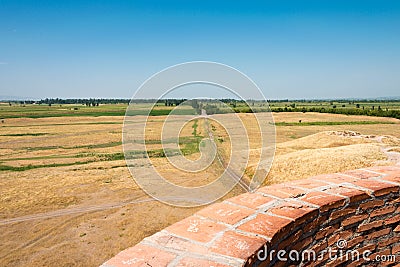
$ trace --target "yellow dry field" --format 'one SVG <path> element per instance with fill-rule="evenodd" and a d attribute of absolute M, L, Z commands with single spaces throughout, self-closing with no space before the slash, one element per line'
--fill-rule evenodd
<path fill-rule="evenodd" d="M 123 117 L 60 117 L 50 118 L 28 119 L 24 118 L 8 119 L 0 128 L 0 266 L 97 266 L 120 251 L 137 243 L 145 237 L 196 212 L 200 208 L 178 208 L 155 201 L 144 193 L 134 182 L 123 158 L 121 141 Z M 385 151 L 400 152 L 400 123 L 397 119 L 312 113 L 275 113 L 275 122 L 355 122 L 375 121 L 374 124 L 276 126 L 276 150 L 274 162 L 265 184 L 276 183 L 316 175 L 381 164 L 389 165 L 395 162 Z M 207 172 L 207 176 L 193 180 L 190 174 L 183 175 L 168 167 L 168 160 L 162 157 L 153 157 L 151 163 L 157 166 L 176 183 L 187 186 L 210 182 L 221 173 L 221 168 L 214 162 Z M 248 169 L 254 168 L 254 160 L 260 152 L 260 141 L 251 135 L 258 133 L 250 114 L 239 114 L 250 130 L 251 159 Z M 151 117 L 147 140 L 159 140 L 164 117 Z M 229 138 L 220 125 L 211 122 L 211 127 L 215 127 L 214 138 L 221 139 L 219 148 L 227 153 L 231 145 Z M 192 146 L 182 145 L 180 149 L 188 151 L 188 159 L 195 160 L 200 156 Z M 181 130 L 182 138 L 195 138 L 193 124 Z M 205 121 L 198 120 L 196 136 L 206 136 Z M 147 149 L 157 151 L 163 147 L 156 142 L 149 142 Z M 145 162 L 139 157 L 132 167 L 146 167 Z M 225 197 L 230 197 L 244 191 L 238 186 Z"/>

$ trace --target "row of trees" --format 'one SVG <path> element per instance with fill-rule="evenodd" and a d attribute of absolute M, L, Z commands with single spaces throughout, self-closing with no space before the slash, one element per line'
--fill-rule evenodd
<path fill-rule="evenodd" d="M 307 107 L 297 108 L 290 108 L 284 107 L 286 108 L 273 108 L 272 111 L 275 112 L 303 112 L 303 113 L 307 112 L 330 113 L 336 114 L 355 115 L 377 116 L 380 117 L 390 117 L 400 119 L 400 110 L 382 110 L 381 108 L 375 109 L 366 109 L 348 108 L 342 109 L 344 108 L 333 108 L 315 107 L 305 108 Z"/>

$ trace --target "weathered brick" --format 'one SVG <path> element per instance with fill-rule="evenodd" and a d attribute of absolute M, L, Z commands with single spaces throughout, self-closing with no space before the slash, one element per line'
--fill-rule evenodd
<path fill-rule="evenodd" d="M 328 246 L 330 247 L 336 244 L 337 241 L 340 240 L 340 236 L 338 234 L 334 234 L 334 235 L 329 236 L 327 240 Z"/>
<path fill-rule="evenodd" d="M 398 194 L 397 197 L 396 197 L 388 202 L 389 204 L 394 205 L 399 205 L 400 203 L 400 198 Z"/>
<path fill-rule="evenodd" d="M 371 218 L 374 217 L 383 215 L 391 213 L 395 211 L 397 209 L 393 206 L 389 206 L 381 208 L 375 210 L 371 212 L 370 216 Z"/>
<path fill-rule="evenodd" d="M 306 192 L 305 190 L 298 188 L 296 188 L 286 184 L 276 184 L 278 185 L 273 185 L 261 188 L 258 191 L 262 193 L 271 195 L 280 198 L 284 199 L 287 198 L 296 198 L 305 194 Z"/>
<path fill-rule="evenodd" d="M 376 173 L 370 172 L 364 170 L 358 169 L 360 170 L 352 170 L 343 172 L 344 174 L 349 175 L 356 178 L 362 179 L 366 179 L 376 177 L 382 176 Z"/>
<path fill-rule="evenodd" d="M 315 245 L 311 247 L 311 250 L 316 251 L 314 252 L 318 253 L 327 248 L 328 246 L 327 241 L 321 241 L 315 244 Z"/>
<path fill-rule="evenodd" d="M 314 261 L 309 262 L 306 266 L 309 267 L 316 267 L 322 266 L 326 265 L 322 263 L 325 263 L 329 258 L 329 254 L 327 253 L 323 253 L 325 254 L 321 254 L 317 255 L 317 259 Z"/>
<path fill-rule="evenodd" d="M 383 258 L 381 257 L 385 257 L 386 258 L 391 255 L 391 250 L 389 249 L 384 249 L 386 250 L 379 251 L 374 253 L 369 256 L 369 258 L 373 260 L 378 259 L 376 260 L 381 259 Z M 379 261 L 379 265 L 382 266 L 383 266 L 384 263 L 388 261 Z"/>
<path fill-rule="evenodd" d="M 367 244 L 369 245 L 365 245 L 357 249 L 357 250 L 360 254 L 360 255 L 366 251 L 367 251 L 367 250 L 371 252 L 375 251 L 376 247 L 376 244 Z"/>
<path fill-rule="evenodd" d="M 362 221 L 369 217 L 368 216 L 367 214 L 363 214 L 361 215 L 357 215 L 350 217 L 345 220 L 341 222 L 342 226 L 346 226 L 361 222 Z"/>
<path fill-rule="evenodd" d="M 337 210 L 332 212 L 329 218 L 331 220 L 336 220 L 336 219 L 347 215 L 352 214 L 356 212 L 356 208 L 354 207 L 349 207 L 341 210 Z"/>
<path fill-rule="evenodd" d="M 383 174 L 391 174 L 400 172 L 400 167 L 394 166 L 375 166 L 366 168 L 368 170 L 374 171 Z"/>
<path fill-rule="evenodd" d="M 328 237 L 328 242 L 329 246 L 333 245 L 334 244 L 339 240 L 349 240 L 353 233 L 353 232 L 349 230 L 347 231 L 340 231 Z"/>
<path fill-rule="evenodd" d="M 166 266 L 177 256 L 173 254 L 153 247 L 152 247 L 141 244 L 135 246 L 127 249 L 121 252 L 113 258 L 108 261 L 103 265 L 108 266 L 116 266 L 114 267 L 123 266 Z"/>
<path fill-rule="evenodd" d="M 279 239 L 283 233 L 288 231 L 292 223 L 292 221 L 288 219 L 282 218 L 276 216 L 263 214 L 258 214 L 257 217 L 239 226 L 238 229 L 241 230 L 257 234 L 260 234 L 272 238 L 274 237 Z"/>
<path fill-rule="evenodd" d="M 329 189 L 328 188 L 325 192 L 336 194 L 338 194 L 349 198 L 350 200 L 350 202 L 356 202 L 370 198 L 370 195 L 367 194 L 367 192 L 363 191 L 357 189 L 344 186 L 340 186 Z"/>
<path fill-rule="evenodd" d="M 380 196 L 388 194 L 388 193 L 397 192 L 399 191 L 399 186 L 375 180 L 358 180 L 360 181 L 353 182 L 353 184 L 366 188 L 372 191 L 373 191 L 374 195 L 376 196 Z"/>
<path fill-rule="evenodd" d="M 327 182 L 337 184 L 350 183 L 359 180 L 358 178 L 352 177 L 338 173 L 334 173 L 336 174 L 326 174 L 313 177 L 309 178 L 311 179 L 319 181 L 324 180 L 322 181 Z"/>
<path fill-rule="evenodd" d="M 290 234 L 286 239 L 281 242 L 279 242 L 278 247 L 277 249 L 280 250 L 285 249 L 290 245 L 294 243 L 299 240 L 299 239 L 302 235 L 303 231 L 301 230 L 299 230 L 294 233 L 295 234 Z"/>
<path fill-rule="evenodd" d="M 308 189 L 314 189 L 320 187 L 329 185 L 330 184 L 326 182 L 322 180 L 323 179 L 317 181 L 314 179 L 302 179 L 300 180 L 296 180 L 291 182 L 291 186 L 292 185 Z"/>
<path fill-rule="evenodd" d="M 322 215 L 324 216 L 320 216 L 314 220 L 303 225 L 303 232 L 306 233 L 307 233 L 314 230 L 328 220 L 328 216 L 326 215 Z"/>
<path fill-rule="evenodd" d="M 297 242 L 291 247 L 292 250 L 301 251 L 309 246 L 313 240 L 313 237 L 308 237 L 304 239 L 301 239 Z"/>
<path fill-rule="evenodd" d="M 252 209 L 257 209 L 261 206 L 271 204 L 275 201 L 274 199 L 269 197 L 263 196 L 259 194 L 253 193 L 245 193 L 229 199 L 230 202 L 240 205 L 248 207 Z"/>
<path fill-rule="evenodd" d="M 383 225 L 383 221 L 382 220 L 380 221 L 376 221 L 368 223 L 365 223 L 358 226 L 357 231 L 357 232 L 361 232 L 371 230 L 369 229 L 377 228 Z"/>
<path fill-rule="evenodd" d="M 241 220 L 254 213 L 254 210 L 245 208 L 242 208 L 222 202 L 223 203 L 217 203 L 209 206 L 197 212 L 198 215 L 229 224 L 235 224 Z"/>
<path fill-rule="evenodd" d="M 385 180 L 393 182 L 400 183 L 400 173 L 394 173 L 383 177 L 382 179 Z"/>
<path fill-rule="evenodd" d="M 201 242 L 208 242 L 212 240 L 216 235 L 218 233 L 226 229 L 226 226 L 222 225 L 210 220 L 197 217 L 198 216 L 191 216 L 170 226 L 166 230 L 177 235 Z"/>
<path fill-rule="evenodd" d="M 337 224 L 332 226 L 328 226 L 325 228 L 320 230 L 316 233 L 315 238 L 317 240 L 330 235 L 335 232 L 339 228 L 339 224 Z"/>
<path fill-rule="evenodd" d="M 398 223 L 397 224 L 400 222 L 400 214 L 395 216 L 394 216 L 390 218 L 386 218 L 384 221 L 384 224 L 387 225 Z"/>
<path fill-rule="evenodd" d="M 313 219 L 318 215 L 318 210 L 317 208 L 298 203 L 294 202 L 286 202 L 276 207 L 269 209 L 269 213 L 270 212 L 277 215 L 284 216 L 290 218 L 294 220 L 296 225 L 299 225 L 306 221 Z"/>
<path fill-rule="evenodd" d="M 321 192 L 311 192 L 302 197 L 302 200 L 307 202 L 313 204 L 320 206 L 321 213 L 328 210 L 332 208 L 336 208 L 340 207 L 344 205 L 346 200 L 344 197 L 342 197 Z"/>
<path fill-rule="evenodd" d="M 166 231 L 162 231 L 144 239 L 148 242 L 149 242 L 153 243 L 161 247 L 178 250 L 179 251 L 189 252 L 193 252 L 201 254 L 206 254 L 207 252 L 207 247 L 205 246 L 200 245 L 183 238 L 171 235 L 171 234 Z"/>
<path fill-rule="evenodd" d="M 181 260 L 180 260 L 176 266 L 179 267 L 209 267 L 211 266 L 216 267 L 229 267 L 229 265 L 227 265 L 223 264 L 208 260 L 199 259 L 195 258 L 186 257 Z"/>
<path fill-rule="evenodd" d="M 382 206 L 384 205 L 384 201 L 380 199 L 377 199 L 370 201 L 360 204 L 360 208 L 364 210 L 371 208 Z"/>
<path fill-rule="evenodd" d="M 389 246 L 394 243 L 399 243 L 400 239 L 400 237 L 398 236 L 396 237 L 390 237 L 384 240 L 380 240 L 378 243 L 378 248 L 385 248 Z"/>
<path fill-rule="evenodd" d="M 400 225 L 399 225 L 392 231 L 396 232 L 400 232 Z"/>
<path fill-rule="evenodd" d="M 253 236 L 249 236 L 243 235 L 232 231 L 228 231 L 223 234 L 223 236 L 218 239 L 212 244 L 211 249 L 212 252 L 233 257 L 242 259 L 246 259 L 249 257 L 264 245 L 268 242 L 262 238 Z"/>
<path fill-rule="evenodd" d="M 364 238 L 366 237 L 360 236 L 356 236 L 358 237 L 354 237 L 347 241 L 347 248 L 351 248 L 357 245 L 366 239 Z"/>
<path fill-rule="evenodd" d="M 361 265 L 367 261 L 364 258 L 363 260 L 362 254 L 359 258 L 346 264 L 346 267 L 352 267 L 363 266 Z"/>
<path fill-rule="evenodd" d="M 371 240 L 375 238 L 378 238 L 385 235 L 389 234 L 391 230 L 390 228 L 385 228 L 387 229 L 384 229 L 377 231 L 371 233 L 365 236 L 366 240 Z"/>
<path fill-rule="evenodd" d="M 400 244 L 397 244 L 393 246 L 392 249 L 392 254 L 396 254 L 400 252 Z"/>
<path fill-rule="evenodd" d="M 334 267 L 339 266 L 347 261 L 346 257 L 337 257 L 337 258 L 327 263 L 325 266 L 330 267 Z"/>

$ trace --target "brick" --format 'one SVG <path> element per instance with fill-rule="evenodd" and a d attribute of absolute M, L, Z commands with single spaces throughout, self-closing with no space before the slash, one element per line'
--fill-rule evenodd
<path fill-rule="evenodd" d="M 393 206 L 386 206 L 388 207 L 383 207 L 372 211 L 370 215 L 371 218 L 374 217 L 383 215 L 391 213 L 392 213 L 397 209 Z"/>
<path fill-rule="evenodd" d="M 354 234 L 352 230 L 343 231 L 342 229 L 342 231 L 338 233 L 340 237 L 340 239 L 344 239 L 347 240 Z"/>
<path fill-rule="evenodd" d="M 365 169 L 373 171 L 383 174 L 388 174 L 399 173 L 400 171 L 400 167 L 394 166 L 375 166 L 373 167 L 369 167 Z"/>
<path fill-rule="evenodd" d="M 280 250 L 284 249 L 285 250 L 292 244 L 299 240 L 299 239 L 302 235 L 302 230 L 299 230 L 294 233 L 295 234 L 290 234 L 286 239 L 281 242 L 279 242 L 277 249 Z"/>
<path fill-rule="evenodd" d="M 212 205 L 185 219 L 147 238 L 141 243 L 120 253 L 105 263 L 104 266 L 201 266 L 227 267 L 239 264 L 238 259 L 242 259 L 246 267 L 259 263 L 255 261 L 255 253 L 265 245 L 274 249 L 296 249 L 300 251 L 310 247 L 317 253 L 335 244 L 339 239 L 347 240 L 347 249 L 356 249 L 361 253 L 367 249 L 376 254 L 369 256 L 396 254 L 400 261 L 400 167 L 389 166 L 368 168 L 378 173 L 362 170 L 349 171 L 344 174 L 336 174 L 322 175 L 281 185 L 275 185 L 263 188 L 256 194 L 247 193 L 230 199 L 221 203 Z M 356 266 L 366 264 L 370 266 L 395 266 L 393 262 L 336 261 L 330 262 L 325 253 L 325 258 L 312 262 L 307 262 L 303 266 Z M 276 266 L 296 266 L 292 263 L 271 261 Z M 249 220 L 242 221 L 257 212 L 263 212 Z M 260 263 L 260 267 L 272 265 L 270 261 Z M 349 183 L 365 189 L 360 190 L 350 187 Z M 347 200 L 351 201 L 349 207 L 345 207 Z M 234 224 L 239 225 L 234 231 Z"/>
<path fill-rule="evenodd" d="M 218 233 L 226 229 L 226 227 L 213 221 L 206 219 L 200 218 L 196 216 L 191 216 L 166 228 L 166 230 L 177 235 L 190 239 L 201 242 L 208 242 L 212 240 Z"/>
<path fill-rule="evenodd" d="M 330 247 L 336 244 L 339 239 L 340 241 L 340 236 L 338 234 L 334 234 L 334 235 L 329 236 L 327 240 L 328 246 Z"/>
<path fill-rule="evenodd" d="M 370 198 L 370 197 L 366 192 L 353 188 L 342 186 L 338 186 L 340 187 L 337 187 L 325 190 L 325 192 L 330 193 L 341 195 L 350 199 L 350 202 L 356 202 Z"/>
<path fill-rule="evenodd" d="M 367 251 L 367 250 L 371 252 L 375 251 L 376 247 L 376 244 L 367 244 L 369 245 L 365 245 L 357 249 L 357 250 L 360 254 L 360 255 L 366 251 Z"/>
<path fill-rule="evenodd" d="M 347 215 L 352 214 L 356 212 L 356 208 L 352 207 L 351 207 L 340 210 L 334 211 L 333 211 L 330 216 L 329 219 L 332 220 L 336 220 L 336 219 Z"/>
<path fill-rule="evenodd" d="M 296 198 L 301 196 L 305 194 L 306 192 L 305 190 L 297 188 L 284 184 L 277 184 L 279 185 L 275 185 L 264 187 L 258 190 L 258 192 L 271 195 L 282 199 L 289 198 Z"/>
<path fill-rule="evenodd" d="M 347 244 L 347 248 L 351 248 L 364 241 L 365 239 L 365 237 L 361 236 L 356 236 L 358 237 L 354 237 L 349 240 L 348 240 Z"/>
<path fill-rule="evenodd" d="M 229 267 L 229 265 L 227 265 L 219 263 L 213 261 L 200 259 L 186 257 L 181 260 L 180 260 L 176 266 L 179 267 L 221 267 Z"/>
<path fill-rule="evenodd" d="M 332 208 L 336 208 L 340 207 L 344 205 L 346 200 L 344 197 L 342 197 L 321 192 L 311 192 L 302 198 L 303 201 L 320 206 L 321 213 L 328 210 Z"/>
<path fill-rule="evenodd" d="M 373 260 L 378 259 L 382 259 L 382 257 L 386 257 L 387 258 L 390 254 L 391 256 L 391 252 L 390 249 L 385 249 L 385 250 L 377 252 L 374 253 L 369 256 L 369 258 Z M 379 265 L 381 265 L 385 263 L 385 261 L 379 261 Z"/>
<path fill-rule="evenodd" d="M 244 235 L 231 231 L 226 231 L 222 237 L 215 241 L 211 248 L 212 252 L 237 258 L 243 259 L 247 259 L 262 247 L 267 242 L 265 239 L 258 237 L 252 237 Z"/>
<path fill-rule="evenodd" d="M 310 245 L 313 240 L 313 237 L 307 237 L 307 238 L 299 240 L 299 241 L 294 244 L 291 248 L 291 250 L 301 251 L 305 249 Z"/>
<path fill-rule="evenodd" d="M 319 227 L 323 225 L 322 224 L 328 220 L 328 216 L 326 215 L 322 215 L 324 216 L 320 216 L 316 219 L 310 222 L 309 222 L 303 226 L 303 232 L 306 233 L 310 232 L 310 231 L 314 230 Z"/>
<path fill-rule="evenodd" d="M 362 266 L 362 264 L 366 262 L 365 258 L 364 260 L 361 254 L 360 257 L 356 260 L 350 262 L 346 264 L 346 267 L 353 267 Z"/>
<path fill-rule="evenodd" d="M 323 181 L 322 179 L 317 181 L 318 180 L 312 179 L 303 179 L 299 180 L 296 180 L 291 182 L 291 185 L 304 188 L 307 189 L 313 189 L 329 185 L 329 183 Z"/>
<path fill-rule="evenodd" d="M 400 204 L 400 196 L 396 196 L 398 197 L 394 199 L 389 201 L 389 204 L 396 205 Z"/>
<path fill-rule="evenodd" d="M 400 222 L 400 214 L 395 216 L 394 216 L 390 218 L 388 218 L 384 220 L 384 224 L 387 225 L 398 223 Z"/>
<path fill-rule="evenodd" d="M 178 250 L 178 251 L 191 252 L 202 254 L 206 254 L 208 249 L 207 247 L 197 244 L 194 243 L 186 239 L 179 237 L 171 235 L 171 234 L 164 230 L 164 231 L 159 232 L 149 237 L 145 238 L 146 241 L 149 242 L 153 243 L 161 247 Z"/>
<path fill-rule="evenodd" d="M 274 214 L 287 217 L 294 220 L 295 221 L 295 225 L 299 225 L 306 221 L 313 219 L 318 215 L 318 210 L 317 208 L 298 203 L 294 202 L 287 202 L 275 207 L 268 210 L 268 211 Z"/>
<path fill-rule="evenodd" d="M 317 260 L 315 261 L 311 261 L 313 262 L 307 263 L 306 267 L 307 266 L 312 267 L 318 267 L 326 265 L 322 263 L 326 262 L 329 258 L 329 253 L 325 253 L 321 255 L 317 255 L 317 258 Z M 318 256 L 322 256 L 320 257 L 318 257 Z"/>
<path fill-rule="evenodd" d="M 358 215 L 352 216 L 341 222 L 342 226 L 346 226 L 361 222 L 362 221 L 369 217 L 368 216 L 367 214 L 361 214 L 363 215 Z"/>
<path fill-rule="evenodd" d="M 358 178 L 351 177 L 338 173 L 334 174 L 331 174 L 321 175 L 309 178 L 311 179 L 319 181 L 324 180 L 322 181 L 327 182 L 337 184 L 350 183 L 359 180 Z"/>
<path fill-rule="evenodd" d="M 254 210 L 243 208 L 226 203 L 222 202 L 222 203 L 213 204 L 203 209 L 196 213 L 197 214 L 217 221 L 222 222 L 229 224 L 234 224 L 254 213 Z"/>
<path fill-rule="evenodd" d="M 385 248 L 389 246 L 394 243 L 399 243 L 400 239 L 400 236 L 396 236 L 398 237 L 389 237 L 389 238 L 384 240 L 380 240 L 378 243 L 378 248 Z"/>
<path fill-rule="evenodd" d="M 316 233 L 315 238 L 317 240 L 325 237 L 330 235 L 336 231 L 337 229 L 338 231 L 339 225 L 337 224 L 335 225 L 326 227 L 326 228 L 320 230 Z"/>
<path fill-rule="evenodd" d="M 343 172 L 344 174 L 349 175 L 356 178 L 362 179 L 366 179 L 376 177 L 382 176 L 381 175 L 376 173 L 370 172 L 364 170 L 358 169 L 360 170 L 352 170 Z"/>
<path fill-rule="evenodd" d="M 377 196 L 381 196 L 389 193 L 398 192 L 399 190 L 399 186 L 379 181 L 375 180 L 360 180 L 352 183 L 356 185 L 363 187 L 372 191 L 373 191 L 374 195 Z"/>
<path fill-rule="evenodd" d="M 348 260 L 346 258 L 345 256 L 343 257 L 338 257 L 335 259 L 326 264 L 325 266 L 330 267 L 334 267 L 339 266 Z"/>
<path fill-rule="evenodd" d="M 338 241 L 339 239 L 344 240 L 349 240 L 353 234 L 353 231 L 339 231 L 338 233 L 334 234 L 329 237 L 328 238 L 328 244 L 331 245 L 332 245 Z"/>
<path fill-rule="evenodd" d="M 316 252 L 317 254 L 328 247 L 328 245 L 326 241 L 321 241 L 315 244 L 315 245 L 311 247 L 311 250 Z"/>
<path fill-rule="evenodd" d="M 256 234 L 260 234 L 266 236 L 270 238 L 278 238 L 285 232 L 287 232 L 292 223 L 292 221 L 288 219 L 281 218 L 276 216 L 263 214 L 258 214 L 257 217 L 239 226 L 238 229 Z"/>
<path fill-rule="evenodd" d="M 366 241 L 367 240 L 370 240 L 376 238 L 378 238 L 385 235 L 389 234 L 391 230 L 390 228 L 385 228 L 387 229 L 384 229 L 377 231 L 371 233 L 365 236 Z"/>
<path fill-rule="evenodd" d="M 121 252 L 113 258 L 108 261 L 103 265 L 108 266 L 116 266 L 114 267 L 123 266 L 166 266 L 177 256 L 173 254 L 156 248 L 155 248 L 141 244 L 136 245 Z"/>
<path fill-rule="evenodd" d="M 382 220 L 380 221 L 376 221 L 368 223 L 365 223 L 358 226 L 357 231 L 358 232 L 362 232 L 367 231 L 374 228 L 377 228 L 383 225 L 383 221 Z"/>
<path fill-rule="evenodd" d="M 382 206 L 384 205 L 384 201 L 380 199 L 378 199 L 370 201 L 360 204 L 360 208 L 364 210 L 371 208 Z"/>
<path fill-rule="evenodd" d="M 400 244 L 397 244 L 393 246 L 392 249 L 392 254 L 396 254 L 400 252 Z"/>
<path fill-rule="evenodd" d="M 269 204 L 271 204 L 276 201 L 272 198 L 260 195 L 261 194 L 251 193 L 245 193 L 229 199 L 227 200 L 229 201 L 236 204 L 240 205 L 245 206 L 252 209 L 257 209 L 261 206 Z"/>
<path fill-rule="evenodd" d="M 385 180 L 393 182 L 400 183 L 400 172 L 396 172 L 398 173 L 394 173 L 383 177 L 382 179 Z"/>

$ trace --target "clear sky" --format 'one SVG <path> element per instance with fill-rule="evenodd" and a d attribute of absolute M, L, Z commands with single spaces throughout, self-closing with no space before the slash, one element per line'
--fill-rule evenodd
<path fill-rule="evenodd" d="M 221 62 L 236 68 L 250 76 L 261 88 L 267 98 L 327 98 L 400 96 L 400 1 L 351 1 L 329 0 L 307 1 L 210 1 L 206 0 L 194 1 L 42 1 L 0 0 L 0 96 L 20 96 L 37 98 L 54 97 L 66 98 L 97 97 L 131 97 L 140 84 L 153 74 L 169 66 L 188 61 L 200 60 Z"/>

